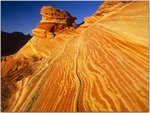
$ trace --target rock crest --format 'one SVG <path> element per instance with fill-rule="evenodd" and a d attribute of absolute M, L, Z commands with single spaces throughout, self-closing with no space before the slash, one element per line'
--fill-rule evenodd
<path fill-rule="evenodd" d="M 55 8 L 51 6 L 43 6 L 41 9 L 40 14 L 42 15 L 42 19 L 36 28 L 32 30 L 33 35 L 40 38 L 53 38 L 55 36 L 56 32 L 58 32 L 64 29 L 65 28 L 70 27 L 74 27 L 76 26 L 75 22 L 74 22 L 76 18 L 75 16 L 71 16 L 67 11 L 60 10 Z"/>

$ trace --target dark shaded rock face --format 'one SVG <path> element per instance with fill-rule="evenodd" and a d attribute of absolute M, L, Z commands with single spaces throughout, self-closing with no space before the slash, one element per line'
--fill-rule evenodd
<path fill-rule="evenodd" d="M 17 32 L 9 33 L 2 31 L 1 32 L 1 55 L 4 56 L 11 55 L 15 53 L 20 50 L 20 48 L 26 44 L 29 39 L 31 39 L 32 36 L 30 35 L 25 35 L 21 32 Z"/>

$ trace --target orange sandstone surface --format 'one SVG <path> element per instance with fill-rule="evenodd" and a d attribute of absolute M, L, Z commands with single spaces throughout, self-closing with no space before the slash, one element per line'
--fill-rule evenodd
<path fill-rule="evenodd" d="M 74 23 L 75 17 L 70 15 L 68 12 L 60 10 L 50 6 L 44 6 L 41 10 L 42 19 L 37 27 L 33 31 L 34 35 L 31 40 L 14 55 L 3 57 L 1 62 L 2 80 L 1 84 L 2 88 L 1 101 L 2 111 L 49 111 L 149 111 L 148 102 L 148 34 L 148 1 L 120 2 L 113 2 L 105 1 L 94 14 L 84 19 L 84 24 L 78 26 Z"/>

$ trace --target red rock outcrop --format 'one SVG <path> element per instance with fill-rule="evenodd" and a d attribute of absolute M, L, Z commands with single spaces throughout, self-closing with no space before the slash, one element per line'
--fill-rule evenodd
<path fill-rule="evenodd" d="M 91 16 L 84 19 L 85 23 L 77 28 L 73 28 L 65 30 L 62 30 L 62 32 L 56 33 L 55 38 L 39 38 L 39 35 L 35 36 L 18 52 L 2 64 L 2 105 L 3 111 L 36 111 L 41 112 L 48 111 L 110 111 L 149 111 L 148 102 L 148 91 L 149 93 L 148 84 L 148 19 L 148 1 L 133 2 L 104 2 L 103 5 Z M 42 19 L 47 21 L 49 17 L 46 16 Z"/>
<path fill-rule="evenodd" d="M 71 16 L 68 12 L 57 9 L 51 6 L 46 6 L 42 7 L 40 14 L 42 15 L 42 19 L 37 27 L 33 30 L 32 31 L 34 36 L 36 36 L 42 38 L 55 38 L 53 37 L 57 34 L 56 33 L 61 31 L 65 28 L 70 27 L 74 27 L 76 26 L 75 22 L 74 22 L 76 18 L 75 16 Z"/>

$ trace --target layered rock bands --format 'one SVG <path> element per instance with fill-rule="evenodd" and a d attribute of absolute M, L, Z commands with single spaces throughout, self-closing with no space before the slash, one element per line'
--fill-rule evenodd
<path fill-rule="evenodd" d="M 75 18 L 68 13 L 49 6 L 44 6 L 41 10 L 42 19 L 37 27 L 33 31 L 34 36 L 28 42 L 28 43 L 15 54 L 3 58 L 1 63 L 2 73 L 2 111 L 36 111 L 40 112 L 60 111 L 120 111 L 149 111 L 148 102 L 148 91 L 149 93 L 148 84 L 148 16 L 148 1 L 141 1 L 113 2 L 105 1 L 94 14 L 84 19 L 84 23 L 77 27 L 74 22 Z"/>
<path fill-rule="evenodd" d="M 33 35 L 38 37 L 41 38 L 55 38 L 53 37 L 57 34 L 56 33 L 61 31 L 65 28 L 70 27 L 75 27 L 76 25 L 74 21 L 75 21 L 76 17 L 70 15 L 68 12 L 57 9 L 51 6 L 45 6 L 43 7 L 42 8 L 40 14 L 42 15 L 42 19 L 39 24 L 36 28 L 32 30 Z"/>

